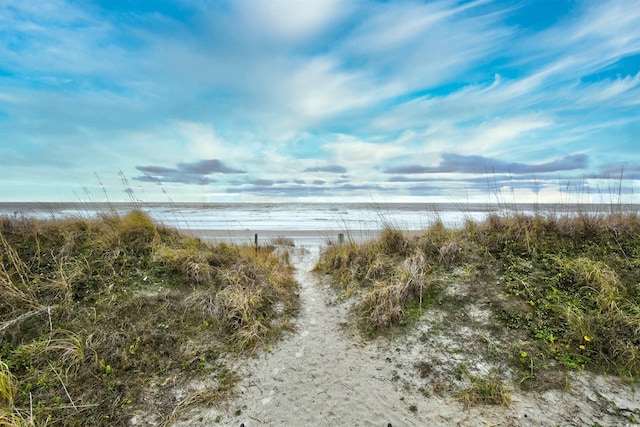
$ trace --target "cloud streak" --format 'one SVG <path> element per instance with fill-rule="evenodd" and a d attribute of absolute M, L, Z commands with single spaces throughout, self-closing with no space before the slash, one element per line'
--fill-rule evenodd
<path fill-rule="evenodd" d="M 329 165 L 331 166 L 313 167 L 306 168 L 302 171 L 305 172 L 325 172 L 329 173 L 342 174 L 347 173 L 347 169 L 342 166 L 336 165 Z"/>
<path fill-rule="evenodd" d="M 136 166 L 137 170 L 145 174 L 142 176 L 137 176 L 132 179 L 143 182 L 165 182 L 204 185 L 210 184 L 217 181 L 207 176 L 213 174 L 245 174 L 246 171 L 230 168 L 218 159 L 210 159 L 188 163 L 178 163 L 176 168 L 169 168 L 161 166 Z"/>
<path fill-rule="evenodd" d="M 443 154 L 441 162 L 436 166 L 422 166 L 416 165 L 400 166 L 387 169 L 384 173 L 393 174 L 430 174 L 451 173 L 474 174 L 510 173 L 517 174 L 527 174 L 544 173 L 585 169 L 588 164 L 588 157 L 583 154 L 569 155 L 559 160 L 538 164 L 530 164 L 511 162 L 506 162 L 502 160 L 477 156 L 466 156 L 450 154 Z"/>

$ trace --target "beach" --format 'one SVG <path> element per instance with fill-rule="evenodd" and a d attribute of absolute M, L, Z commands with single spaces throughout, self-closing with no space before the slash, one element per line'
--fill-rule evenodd
<path fill-rule="evenodd" d="M 190 229 L 180 231 L 186 234 L 195 236 L 212 243 L 228 242 L 238 244 L 242 244 L 255 245 L 257 235 L 258 246 L 271 245 L 279 239 L 289 239 L 296 247 L 318 248 L 324 245 L 340 243 L 340 238 L 345 242 L 362 242 L 375 239 L 380 235 L 381 230 L 361 230 L 357 231 L 335 230 L 254 230 L 212 230 Z"/>

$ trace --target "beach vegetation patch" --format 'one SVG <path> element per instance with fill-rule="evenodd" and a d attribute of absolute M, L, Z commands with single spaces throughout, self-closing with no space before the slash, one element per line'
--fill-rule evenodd
<path fill-rule="evenodd" d="M 24 218 L 0 218 L 0 425 L 124 425 L 134 417 L 152 416 L 155 424 L 167 423 L 192 404 L 213 404 L 229 396 L 239 378 L 227 365 L 228 354 L 250 354 L 267 344 L 290 325 L 290 319 L 298 310 L 297 284 L 289 261 L 270 256 L 269 251 L 228 244 L 212 245 L 156 224 L 144 212 L 134 211 L 126 215 L 108 214 L 96 219 L 79 218 L 40 220 Z"/>
<path fill-rule="evenodd" d="M 382 231 L 379 240 L 328 246 L 322 253 L 315 270 L 330 276 L 333 287 L 347 297 L 356 296 L 354 311 L 359 327 L 368 335 L 376 335 L 405 326 L 409 318 L 417 319 L 429 312 L 445 313 L 431 318 L 434 326 L 429 331 L 444 330 L 436 325 L 443 319 L 453 328 L 456 324 L 461 329 L 475 322 L 493 344 L 485 357 L 500 360 L 512 367 L 515 382 L 523 387 L 539 389 L 562 387 L 562 374 L 547 375 L 558 370 L 588 370 L 634 379 L 640 374 L 640 221 L 636 213 L 595 214 L 578 212 L 571 215 L 491 215 L 481 223 L 469 220 L 461 228 L 447 229 L 439 222 L 420 232 Z M 471 397 L 477 392 L 468 390 L 467 395 Z"/>

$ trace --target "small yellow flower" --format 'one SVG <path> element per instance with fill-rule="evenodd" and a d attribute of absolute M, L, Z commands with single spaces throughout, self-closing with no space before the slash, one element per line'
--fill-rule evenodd
<path fill-rule="evenodd" d="M 586 342 L 590 342 L 592 340 L 587 336 L 585 334 L 584 339 Z"/>
<path fill-rule="evenodd" d="M 585 350 L 587 348 L 583 345 L 581 345 L 578 347 L 582 350 Z"/>

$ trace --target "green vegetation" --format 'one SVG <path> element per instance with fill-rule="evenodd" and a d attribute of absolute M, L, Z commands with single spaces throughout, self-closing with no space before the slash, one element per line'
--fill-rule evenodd
<path fill-rule="evenodd" d="M 510 393 L 501 380 L 493 376 L 484 378 L 478 377 L 470 377 L 471 386 L 468 388 L 461 391 L 460 396 L 466 406 L 482 404 L 507 406 L 511 401 Z"/>
<path fill-rule="evenodd" d="M 323 253 L 316 267 L 317 271 L 333 274 L 333 285 L 344 290 L 346 297 L 363 290 L 362 298 L 356 307 L 358 314 L 358 325 L 369 334 L 374 334 L 394 324 L 405 323 L 425 306 L 437 290 L 431 278 L 434 270 L 428 262 L 426 253 L 417 246 L 415 241 L 407 238 L 399 231 L 386 228 L 378 240 L 358 245 L 352 242 L 340 246 L 330 245 Z"/>
<path fill-rule="evenodd" d="M 377 240 L 360 244 L 330 245 L 323 253 L 316 267 L 317 271 L 331 275 L 331 281 L 345 296 L 358 295 L 355 311 L 360 328 L 368 334 L 380 334 L 416 317 L 416 307 L 420 313 L 428 311 L 434 301 L 450 313 L 448 319 L 464 318 L 464 312 L 455 311 L 465 304 L 444 291 L 453 286 L 464 287 L 474 300 L 490 300 L 492 331 L 505 343 L 512 343 L 510 349 L 502 352 L 496 344 L 493 356 L 502 358 L 512 366 L 522 387 L 549 387 L 548 379 L 563 377 L 544 373 L 554 369 L 587 369 L 636 379 L 640 371 L 640 219 L 636 214 L 578 215 L 565 217 L 536 215 L 492 216 L 480 223 L 469 221 L 460 229 L 448 230 L 439 221 L 425 231 L 411 235 L 392 229 L 385 230 Z"/>
<path fill-rule="evenodd" d="M 238 377 L 226 366 L 225 357 L 228 353 L 244 354 L 254 352 L 286 328 L 298 308 L 297 288 L 289 261 L 270 255 L 269 249 L 221 244 L 214 246 L 156 225 L 143 212 L 135 211 L 125 216 L 112 215 L 93 220 L 77 219 L 41 221 L 23 218 L 0 218 L 0 416 L 0 425 L 124 425 L 134 414 L 152 414 L 158 422 L 168 422 L 192 403 L 214 403 L 231 394 Z"/>

